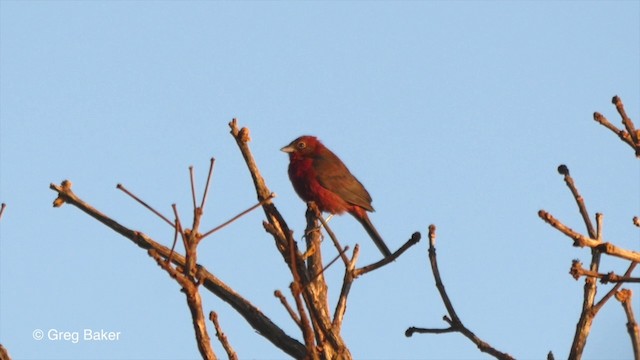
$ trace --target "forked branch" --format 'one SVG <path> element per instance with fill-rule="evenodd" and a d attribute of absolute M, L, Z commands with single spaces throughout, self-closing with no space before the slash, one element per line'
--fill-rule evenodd
<path fill-rule="evenodd" d="M 200 265 L 196 264 L 198 277 L 203 286 L 230 305 L 260 334 L 286 353 L 295 358 L 305 358 L 306 348 L 297 340 L 289 336 L 256 307 L 226 284 Z M 147 250 L 152 249 L 167 260 L 172 250 L 160 244 L 141 232 L 129 229 L 99 211 L 78 197 L 71 189 L 71 182 L 66 180 L 60 185 L 51 184 L 50 188 L 58 193 L 58 197 L 54 202 L 54 206 L 60 207 L 65 203 L 73 205 L 129 240 L 141 248 Z M 171 257 L 171 262 L 179 268 L 184 268 L 186 263 L 184 256 L 174 251 Z"/>
<path fill-rule="evenodd" d="M 443 284 L 438 267 L 435 244 L 436 236 L 436 229 L 435 225 L 430 225 L 428 234 L 429 240 L 429 249 L 428 251 L 430 263 L 436 286 L 442 299 L 448 314 L 443 317 L 443 320 L 449 324 L 449 328 L 426 328 L 410 327 L 405 331 L 405 335 L 409 337 L 416 333 L 440 334 L 454 332 L 459 332 L 472 341 L 478 348 L 481 351 L 491 355 L 498 359 L 507 360 L 511 360 L 515 359 L 511 355 L 502 352 L 496 349 L 486 342 L 482 340 L 464 325 L 456 312 Z"/>
<path fill-rule="evenodd" d="M 598 112 L 595 112 L 593 116 L 595 121 L 606 127 L 618 136 L 621 140 L 629 145 L 635 152 L 636 157 L 640 158 L 640 129 L 636 129 L 634 124 L 631 119 L 627 116 L 622 100 L 617 96 L 613 96 L 612 102 L 615 106 L 622 120 L 622 123 L 625 129 L 619 129 L 608 120 L 605 116 Z"/>

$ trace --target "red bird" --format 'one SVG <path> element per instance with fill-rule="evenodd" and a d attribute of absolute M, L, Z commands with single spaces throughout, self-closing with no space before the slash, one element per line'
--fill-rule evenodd
<path fill-rule="evenodd" d="M 377 231 L 369 220 L 367 211 L 375 211 L 371 204 L 372 199 L 366 189 L 350 172 L 341 160 L 330 150 L 323 145 L 315 136 L 301 136 L 280 150 L 288 153 L 290 161 L 288 169 L 289 177 L 297 194 L 306 202 L 314 201 L 321 211 L 333 214 L 340 214 L 347 212 L 352 215 L 360 222 L 384 256 L 388 257 L 392 254 Z"/>

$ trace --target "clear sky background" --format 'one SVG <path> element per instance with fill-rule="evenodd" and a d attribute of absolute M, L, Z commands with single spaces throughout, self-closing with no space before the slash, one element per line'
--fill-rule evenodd
<path fill-rule="evenodd" d="M 342 333 L 355 359 L 473 359 L 485 357 L 461 334 L 403 336 L 408 326 L 444 327 L 444 309 L 428 266 L 426 230 L 431 223 L 438 225 L 438 258 L 444 282 L 461 319 L 481 338 L 518 358 L 543 358 L 552 350 L 558 359 L 567 357 L 582 302 L 583 281 L 575 282 L 568 273 L 572 258 L 589 263 L 589 249 L 572 248 L 570 240 L 538 219 L 538 209 L 545 209 L 574 229 L 585 232 L 575 204 L 556 167 L 567 163 L 591 213 L 604 212 L 604 238 L 626 248 L 638 250 L 640 239 L 631 217 L 640 214 L 640 166 L 631 149 L 591 118 L 595 110 L 620 123 L 610 98 L 620 95 L 630 116 L 640 125 L 640 5 L 639 1 L 573 2 L 114 2 L 0 1 L 0 201 L 9 204 L 0 224 L 0 341 L 16 359 L 198 359 L 187 303 L 177 284 L 136 246 L 70 205 L 54 210 L 49 183 L 71 179 L 75 193 L 114 219 L 167 245 L 172 241 L 172 228 L 114 188 L 120 182 L 169 217 L 174 202 L 186 220 L 191 212 L 188 167 L 193 164 L 201 192 L 211 156 L 217 159 L 203 229 L 213 228 L 257 201 L 250 177 L 227 125 L 234 116 L 252 131 L 252 150 L 269 187 L 279 196 L 274 200 L 299 239 L 303 232 L 305 204 L 295 195 L 286 173 L 287 156 L 278 150 L 300 134 L 314 134 L 337 153 L 367 188 L 374 199 L 372 221 L 394 251 L 419 229 L 425 239 L 389 266 L 358 279 L 353 286 Z M 256 211 L 207 239 L 200 247 L 199 261 L 267 314 L 289 334 L 303 340 L 272 291 L 287 291 L 291 276 L 262 226 L 263 212 Z M 633 356 L 621 305 L 614 299 L 597 316 L 584 354 L 587 359 L 628 359 Z M 227 304 L 204 291 L 205 311 L 215 310 L 229 339 L 242 359 L 278 359 L 287 356 L 252 330 Z M 330 224 L 345 245 L 361 244 L 360 266 L 377 260 L 381 256 L 360 225 L 350 216 L 334 218 Z M 119 342 L 34 341 L 33 330 L 81 331 L 85 328 L 122 332 Z M 338 263 L 327 271 L 333 301 L 339 292 L 343 271 Z M 623 272 L 627 264 L 605 256 L 601 270 Z M 640 314 L 638 285 L 634 289 L 636 317 Z M 324 242 L 325 259 L 336 254 L 332 246 Z M 598 298 L 611 287 L 602 286 Z"/>

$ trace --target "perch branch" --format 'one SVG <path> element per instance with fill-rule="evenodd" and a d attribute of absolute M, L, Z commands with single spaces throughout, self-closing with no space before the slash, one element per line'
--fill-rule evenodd
<path fill-rule="evenodd" d="M 640 146 L 640 131 L 636 130 L 633 122 L 627 115 L 625 110 L 622 101 L 617 95 L 612 98 L 612 102 L 615 106 L 620 116 L 621 116 L 622 122 L 627 132 L 628 132 L 636 150 L 638 150 Z M 639 155 L 637 151 L 636 153 L 637 157 Z"/>
<path fill-rule="evenodd" d="M 335 235 L 323 217 L 320 211 L 317 206 L 314 202 L 308 202 L 308 210 L 313 212 L 327 232 L 338 252 L 345 265 L 345 267 L 348 266 L 349 261 L 345 254 L 345 252 Z"/>

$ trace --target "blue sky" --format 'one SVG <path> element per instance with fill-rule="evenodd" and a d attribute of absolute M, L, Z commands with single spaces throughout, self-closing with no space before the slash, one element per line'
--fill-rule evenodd
<path fill-rule="evenodd" d="M 591 213 L 604 212 L 604 238 L 626 248 L 638 250 L 638 233 L 630 218 L 640 214 L 640 169 L 631 149 L 591 119 L 595 110 L 620 124 L 610 97 L 619 94 L 635 124 L 640 123 L 640 2 L 602 2 L 110 2 L 4 1 L 0 2 L 0 201 L 9 204 L 0 224 L 0 339 L 15 359 L 185 359 L 199 358 L 185 301 L 177 285 L 140 249 L 71 206 L 53 210 L 50 183 L 71 179 L 75 193 L 116 220 L 169 245 L 173 232 L 167 225 L 114 188 L 119 182 L 168 216 L 175 202 L 185 220 L 190 210 L 188 166 L 194 165 L 199 189 L 203 188 L 210 156 L 217 159 L 203 228 L 212 228 L 256 202 L 251 180 L 226 123 L 235 117 L 252 131 L 252 149 L 268 185 L 278 196 L 274 201 L 298 236 L 303 233 L 305 205 L 295 194 L 286 175 L 287 157 L 278 150 L 300 134 L 314 134 L 339 155 L 371 193 L 376 211 L 370 218 L 393 250 L 419 229 L 425 237 L 428 224 L 438 225 L 438 258 L 444 282 L 461 319 L 481 338 L 518 358 L 543 358 L 551 349 L 558 359 L 567 357 L 582 300 L 582 285 L 567 274 L 573 258 L 589 263 L 589 250 L 571 247 L 571 241 L 539 220 L 536 212 L 543 208 L 576 230 L 585 230 L 574 202 L 555 167 L 567 163 Z M 403 336 L 408 326 L 443 327 L 445 310 L 436 291 L 426 255 L 427 241 L 423 241 L 390 266 L 358 279 L 352 289 L 342 334 L 356 359 L 476 359 L 484 356 L 460 334 Z M 301 337 L 272 291 L 287 290 L 291 278 L 262 226 L 263 214 L 258 210 L 205 240 L 200 247 L 199 261 L 250 300 L 291 335 Z M 587 359 L 624 359 L 633 356 L 621 305 L 612 300 L 597 317 L 584 354 Z M 274 359 L 286 356 L 253 331 L 228 305 L 204 292 L 205 309 L 218 311 L 222 326 L 241 358 Z M 360 265 L 379 259 L 379 253 L 358 223 L 348 216 L 332 219 L 331 226 L 345 245 L 361 244 Z M 81 331 L 86 328 L 122 332 L 120 340 L 110 342 L 33 340 L 33 330 Z M 327 271 L 332 299 L 338 295 L 343 270 L 337 264 Z M 605 257 L 602 270 L 624 272 L 624 262 Z M 325 243 L 325 259 L 335 251 Z"/>

